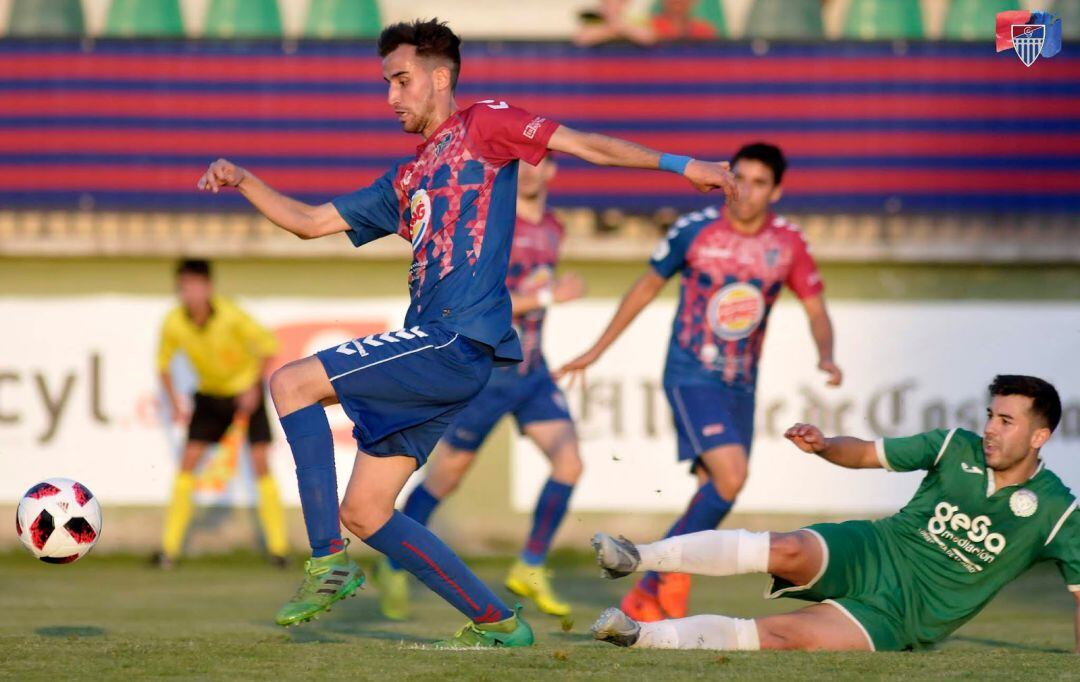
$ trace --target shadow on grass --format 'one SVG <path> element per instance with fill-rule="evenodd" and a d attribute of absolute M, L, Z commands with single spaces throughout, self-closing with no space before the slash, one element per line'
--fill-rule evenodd
<path fill-rule="evenodd" d="M 103 628 L 95 626 L 46 626 L 35 629 L 35 634 L 46 637 L 66 638 L 83 637 L 93 637 L 104 636 L 106 632 Z"/>
<path fill-rule="evenodd" d="M 982 645 L 990 647 L 1044 653 L 1073 653 L 1067 650 L 1058 648 L 1044 647 L 987 638 L 964 636 L 954 636 L 949 638 L 949 641 L 955 641 Z"/>

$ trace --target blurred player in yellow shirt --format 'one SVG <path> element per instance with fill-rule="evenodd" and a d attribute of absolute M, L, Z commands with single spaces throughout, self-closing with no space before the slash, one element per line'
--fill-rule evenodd
<path fill-rule="evenodd" d="M 271 435 L 264 399 L 263 377 L 266 361 L 278 351 L 278 344 L 273 334 L 255 321 L 232 302 L 214 293 L 209 264 L 206 260 L 183 260 L 176 269 L 176 283 L 180 304 L 167 315 L 163 323 L 157 359 L 157 366 L 176 421 L 188 427 L 187 438 L 166 516 L 159 565 L 169 568 L 181 554 L 185 533 L 193 515 L 193 495 L 196 484 L 195 470 L 209 446 L 222 440 L 231 425 L 239 432 L 247 432 L 256 482 L 258 514 L 272 562 L 282 566 L 288 549 L 283 511 L 277 488 L 269 472 L 267 459 Z M 184 352 L 193 367 L 198 381 L 191 414 L 186 410 L 175 389 L 169 369 L 171 360 L 177 351 Z"/>

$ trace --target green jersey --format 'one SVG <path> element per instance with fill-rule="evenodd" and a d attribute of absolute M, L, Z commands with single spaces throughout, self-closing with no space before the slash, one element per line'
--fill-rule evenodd
<path fill-rule="evenodd" d="M 1080 591 L 1080 514 L 1075 496 L 1059 478 L 1041 464 L 1033 476 L 1022 484 L 996 488 L 993 471 L 986 467 L 981 436 L 963 429 L 937 430 L 910 437 L 885 439 L 876 443 L 879 462 L 890 471 L 928 470 L 913 499 L 898 513 L 874 524 L 909 568 L 920 613 L 917 638 L 925 643 L 940 640 L 979 612 L 1000 589 L 1038 561 L 1055 561 L 1071 591 Z"/>

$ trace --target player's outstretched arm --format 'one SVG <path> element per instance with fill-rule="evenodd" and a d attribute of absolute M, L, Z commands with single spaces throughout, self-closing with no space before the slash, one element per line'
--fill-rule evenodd
<path fill-rule="evenodd" d="M 198 189 L 218 193 L 222 187 L 236 187 L 253 206 L 269 220 L 283 229 L 303 239 L 312 239 L 348 230 L 349 226 L 331 203 L 314 206 L 298 201 L 279 193 L 247 170 L 225 159 L 219 159 L 210 165 L 197 184 Z"/>
<path fill-rule="evenodd" d="M 560 125 L 552 135 L 548 143 L 549 149 L 570 154 L 596 165 L 630 168 L 655 169 L 677 172 L 686 177 L 698 190 L 705 192 L 721 188 L 728 202 L 736 201 L 738 192 L 734 177 L 727 162 L 716 163 L 662 153 L 629 141 L 600 134 L 582 132 Z"/>
<path fill-rule="evenodd" d="M 572 380 L 589 366 L 597 361 L 603 353 L 623 332 L 636 317 L 658 294 L 665 284 L 666 280 L 654 271 L 649 270 L 636 281 L 624 296 L 616 312 L 601 336 L 588 351 L 567 363 L 553 373 L 556 380 L 570 373 Z"/>
<path fill-rule="evenodd" d="M 837 465 L 848 468 L 881 468 L 874 443 L 849 436 L 838 436 L 827 439 L 815 425 L 797 423 L 787 430 L 784 436 L 804 452 L 815 454 Z"/>
<path fill-rule="evenodd" d="M 807 298 L 802 301 L 809 323 L 812 336 L 818 351 L 819 360 L 818 368 L 828 374 L 827 385 L 832 386 L 840 386 L 843 377 L 842 372 L 833 359 L 834 335 L 831 320 L 828 314 L 823 296 L 819 295 Z"/>

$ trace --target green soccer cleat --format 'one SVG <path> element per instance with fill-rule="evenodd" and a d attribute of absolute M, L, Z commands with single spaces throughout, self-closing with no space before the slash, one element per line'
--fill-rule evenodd
<path fill-rule="evenodd" d="M 376 564 L 372 577 L 372 582 L 379 591 L 379 604 L 382 615 L 390 620 L 404 621 L 409 619 L 411 611 L 408 572 L 402 569 L 394 569 L 390 564 L 389 559 L 384 557 Z"/>
<path fill-rule="evenodd" d="M 453 638 L 435 643 L 434 647 L 447 649 L 470 648 L 525 647 L 532 646 L 534 642 L 533 631 L 527 622 L 520 616 L 521 606 L 516 604 L 513 616 L 498 622 L 479 624 L 471 621 L 455 634 Z"/>
<path fill-rule="evenodd" d="M 542 566 L 531 566 L 519 560 L 513 566 L 505 581 L 505 586 L 508 590 L 516 595 L 532 600 L 541 612 L 550 615 L 563 617 L 571 614 L 571 606 L 556 595 L 549 581 L 550 571 Z"/>
<path fill-rule="evenodd" d="M 354 594 L 364 583 L 365 577 L 359 566 L 351 560 L 344 549 L 333 554 L 323 557 L 309 559 L 305 564 L 305 579 L 295 594 L 278 612 L 275 619 L 278 625 L 288 626 L 309 621 L 324 611 L 329 611 L 332 604 Z"/>

